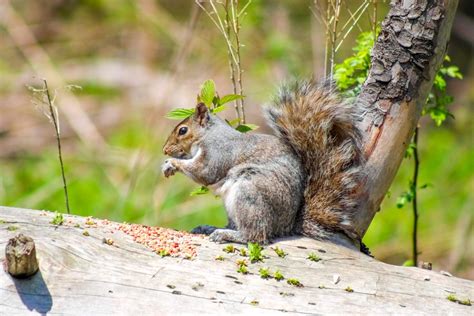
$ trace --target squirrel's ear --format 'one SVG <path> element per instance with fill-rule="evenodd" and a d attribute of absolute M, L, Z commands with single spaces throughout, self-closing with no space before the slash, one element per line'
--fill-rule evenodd
<path fill-rule="evenodd" d="M 203 103 L 201 102 L 196 105 L 196 107 L 194 117 L 195 121 L 200 125 L 203 127 L 206 126 L 210 118 L 209 110 L 207 106 Z"/>

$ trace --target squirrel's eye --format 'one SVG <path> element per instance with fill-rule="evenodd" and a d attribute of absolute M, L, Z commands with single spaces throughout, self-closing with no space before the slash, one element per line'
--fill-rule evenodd
<path fill-rule="evenodd" d="M 188 128 L 186 127 L 181 127 L 178 132 L 179 135 L 183 135 L 187 133 L 186 132 L 188 131 Z"/>

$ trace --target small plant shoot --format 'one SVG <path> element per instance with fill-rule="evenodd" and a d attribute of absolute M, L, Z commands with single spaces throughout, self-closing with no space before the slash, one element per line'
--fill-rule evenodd
<path fill-rule="evenodd" d="M 311 261 L 317 262 L 321 260 L 321 259 L 316 253 L 312 252 L 308 255 L 307 259 Z"/>
<path fill-rule="evenodd" d="M 286 254 L 282 249 L 277 246 L 274 248 L 272 248 L 274 251 L 278 256 L 278 257 L 283 258 L 287 256 L 287 252 Z"/>
<path fill-rule="evenodd" d="M 280 281 L 284 279 L 284 277 L 280 270 L 276 270 L 273 276 L 275 280 Z"/>
<path fill-rule="evenodd" d="M 289 278 L 288 280 L 287 278 L 287 283 L 290 285 L 297 287 L 303 287 L 303 284 L 297 279 L 293 278 Z"/>
<path fill-rule="evenodd" d="M 58 226 L 63 224 L 64 222 L 64 218 L 62 213 L 56 212 L 54 217 L 53 218 L 51 222 L 51 224 L 56 225 Z"/>
<path fill-rule="evenodd" d="M 263 261 L 264 258 L 262 252 L 263 248 L 257 243 L 248 243 L 248 246 L 249 258 L 251 262 L 252 263 L 259 262 Z"/>

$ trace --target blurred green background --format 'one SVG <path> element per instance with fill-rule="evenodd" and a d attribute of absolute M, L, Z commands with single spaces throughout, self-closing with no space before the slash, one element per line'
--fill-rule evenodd
<path fill-rule="evenodd" d="M 224 41 L 209 19 L 191 1 L 119 0 L 13 0 L 0 3 L 0 152 L 0 205 L 64 211 L 65 207 L 53 128 L 44 114 L 45 108 L 36 102 L 27 85 L 40 86 L 44 77 L 56 92 L 56 104 L 59 108 L 65 165 L 72 211 L 76 214 L 183 229 L 189 229 L 200 224 L 225 225 L 225 215 L 221 201 L 211 195 L 192 197 L 188 194 L 197 186 L 181 174 L 165 180 L 157 170 L 164 158 L 160 150 L 167 135 L 175 123 L 163 117 L 172 108 L 193 106 L 200 84 L 207 79 L 213 78 L 221 95 L 232 92 Z M 448 91 L 456 99 L 451 109 L 455 117 L 439 128 L 426 118 L 421 121 L 420 149 L 421 171 L 419 182 L 433 185 L 419 192 L 420 228 L 419 239 L 420 259 L 433 263 L 434 269 L 448 270 L 460 276 L 474 279 L 474 239 L 473 230 L 474 197 L 473 105 L 474 101 L 473 52 L 474 11 L 467 1 L 461 2 L 453 28 L 449 55 L 465 76 L 463 80 L 448 81 Z M 241 31 L 244 92 L 249 122 L 262 126 L 260 132 L 268 132 L 262 121 L 260 106 L 269 100 L 278 85 L 286 79 L 296 77 L 323 77 L 324 31 L 310 10 L 311 1 L 271 1 L 253 0 L 242 23 Z M 411 256 L 411 207 L 396 209 L 396 199 L 407 187 L 412 171 L 412 160 L 406 160 L 364 239 L 377 259 L 400 265 Z M 359 30 L 355 29 L 347 38 L 336 56 L 338 63 L 349 56 Z M 380 3 L 379 19 L 388 11 L 388 4 Z M 79 85 L 83 89 L 71 91 L 65 87 L 70 84 Z M 234 114 L 230 108 L 222 114 L 231 119 Z M 361 27 L 369 25 L 362 20 Z"/>

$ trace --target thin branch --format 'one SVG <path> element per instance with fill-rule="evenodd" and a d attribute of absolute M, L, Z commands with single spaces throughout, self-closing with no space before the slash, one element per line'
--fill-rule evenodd
<path fill-rule="evenodd" d="M 372 0 L 373 7 L 372 24 L 373 33 L 374 39 L 374 43 L 376 42 L 377 38 L 377 12 L 378 8 L 377 4 L 377 0 Z"/>
<path fill-rule="evenodd" d="M 236 66 L 237 70 L 237 79 L 239 87 L 239 95 L 243 95 L 242 74 L 243 71 L 241 66 L 240 43 L 240 39 L 239 34 L 240 30 L 239 17 L 235 14 L 235 10 L 238 5 L 238 0 L 231 0 L 232 5 L 231 9 L 232 9 L 233 26 L 233 30 L 236 44 L 237 64 Z M 240 123 L 245 125 L 245 117 L 244 102 L 243 98 L 239 99 L 238 98 L 240 110 L 241 116 Z"/>
<path fill-rule="evenodd" d="M 53 101 L 51 97 L 46 79 L 43 79 L 44 87 L 44 92 L 47 98 L 49 109 L 51 119 L 55 129 L 57 144 L 58 152 L 58 156 L 60 164 L 62 178 L 65 196 L 66 208 L 69 215 L 70 213 L 69 200 L 67 187 L 67 183 L 65 175 L 64 166 L 62 157 L 62 153 L 60 136 L 59 121 L 58 123 L 57 110 L 53 105 Z"/>
<path fill-rule="evenodd" d="M 235 68 L 236 66 L 232 61 L 231 57 L 231 53 L 228 48 L 228 56 L 229 56 L 228 60 L 230 72 L 230 78 L 232 82 L 233 90 L 234 94 L 238 94 L 237 87 L 236 78 L 235 74 L 236 70 Z M 228 7 L 229 3 L 230 0 L 226 0 L 225 5 L 225 11 L 226 31 L 229 38 L 230 38 L 231 34 L 231 24 Z M 234 106 L 239 122 L 242 120 L 239 105 L 237 100 L 235 101 L 234 102 Z"/>
<path fill-rule="evenodd" d="M 348 35 L 353 29 L 357 24 L 358 27 L 358 22 L 367 8 L 369 7 L 369 3 L 366 3 L 362 10 L 360 11 L 358 16 L 355 18 L 354 22 L 351 26 L 346 32 L 343 36 L 338 45 L 336 46 L 335 51 L 337 52 L 340 47 Z M 353 15 L 352 18 L 354 18 Z"/>
<path fill-rule="evenodd" d="M 418 153 L 418 138 L 419 130 L 418 125 L 415 130 L 414 137 L 413 136 L 414 148 L 413 156 L 414 158 L 414 170 L 412 182 L 412 186 L 413 200 L 412 198 L 413 215 L 414 219 L 413 224 L 412 245 L 413 249 L 412 257 L 414 266 L 418 266 L 418 247 L 417 243 L 418 223 L 418 218 L 419 216 L 417 202 L 417 185 L 418 181 L 419 167 L 420 163 Z"/>

